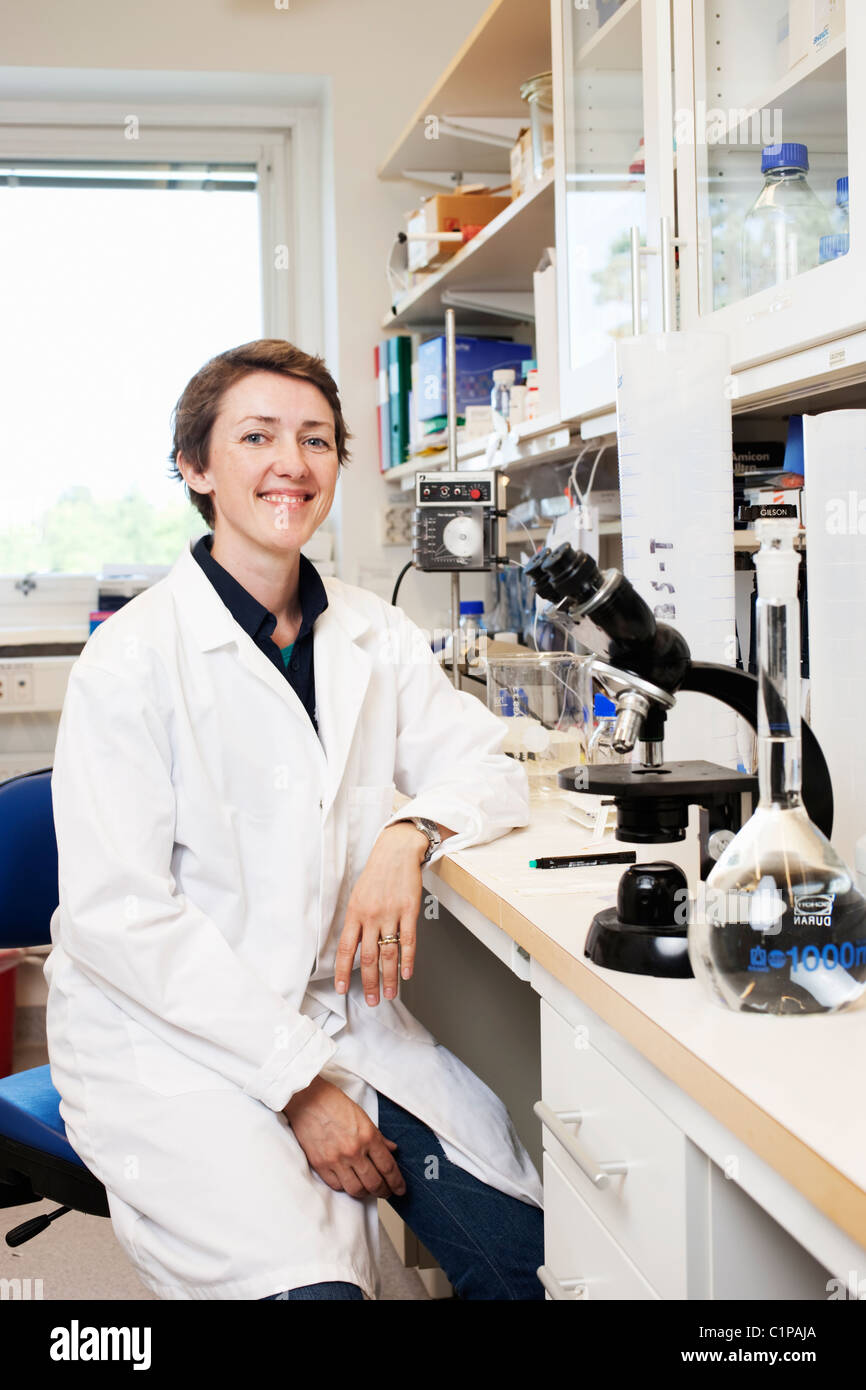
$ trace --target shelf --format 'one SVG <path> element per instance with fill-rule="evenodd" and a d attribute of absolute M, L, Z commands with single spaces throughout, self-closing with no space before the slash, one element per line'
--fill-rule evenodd
<path fill-rule="evenodd" d="M 555 237 L 554 180 L 552 174 L 511 203 L 440 268 L 421 279 L 397 304 L 397 312 L 386 315 L 382 325 L 384 329 L 443 328 L 444 314 L 442 299 L 443 292 L 476 296 L 488 292 L 532 294 L 533 274 L 546 248 L 553 245 Z M 501 325 L 504 316 L 483 310 L 467 301 L 467 307 L 454 306 L 456 322 L 478 324 L 492 322 Z"/>
<path fill-rule="evenodd" d="M 427 138 L 425 120 L 432 115 L 442 120 L 511 118 L 526 126 L 529 122 L 529 109 L 518 93 L 522 82 L 551 67 L 550 9 L 545 0 L 497 0 L 487 9 L 438 82 L 423 101 L 381 165 L 378 177 L 391 180 L 436 171 L 509 174 L 510 149 L 441 132 L 438 139 Z M 430 22 L 435 23 L 435 12 L 431 10 Z"/>
<path fill-rule="evenodd" d="M 490 435 L 458 442 L 457 470 L 502 469 L 509 473 L 531 465 L 554 461 L 577 452 L 581 444 L 573 438 L 570 425 L 550 417 L 527 422 L 509 432 L 490 464 L 485 463 Z M 399 483 L 402 488 L 411 487 L 415 474 L 420 471 L 436 471 L 447 467 L 447 450 L 422 458 L 413 457 L 409 462 L 387 470 L 381 476 L 387 482 Z"/>
<path fill-rule="evenodd" d="M 574 62 L 575 70 L 589 66 L 595 69 L 641 71 L 643 62 L 640 6 L 641 0 L 626 0 L 625 4 L 611 16 L 577 52 Z"/>
<path fill-rule="evenodd" d="M 532 541 L 542 542 L 546 539 L 550 526 L 545 527 L 530 527 L 525 530 L 521 528 L 506 531 L 506 544 L 510 545 L 527 539 L 527 534 Z M 599 520 L 599 536 L 622 534 L 621 520 Z"/>
<path fill-rule="evenodd" d="M 754 159 L 754 146 L 750 140 L 741 141 L 737 134 L 743 126 L 749 126 L 753 116 L 763 111 L 770 111 L 783 105 L 785 128 L 800 131 L 811 130 L 817 119 L 826 116 L 826 93 L 821 89 L 831 85 L 844 93 L 846 81 L 846 35 L 842 34 L 821 51 L 803 60 L 768 88 L 756 103 L 736 109 L 736 118 L 720 129 L 708 148 L 733 146 L 741 150 L 745 156 Z"/>

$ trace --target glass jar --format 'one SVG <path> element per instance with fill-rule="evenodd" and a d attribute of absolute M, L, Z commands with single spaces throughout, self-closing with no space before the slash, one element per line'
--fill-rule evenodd
<path fill-rule="evenodd" d="M 533 177 L 536 182 L 540 181 L 552 170 L 554 159 L 552 114 L 553 108 L 552 85 L 552 72 L 548 71 L 534 76 L 520 86 L 520 96 L 530 106 L 530 124 L 533 170 Z"/>

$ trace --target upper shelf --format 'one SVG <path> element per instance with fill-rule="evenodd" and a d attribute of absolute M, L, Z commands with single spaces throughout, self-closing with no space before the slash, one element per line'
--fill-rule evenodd
<path fill-rule="evenodd" d="M 518 92 L 522 83 L 539 72 L 551 70 L 550 6 L 547 0 L 494 0 L 427 97 L 417 110 L 379 169 L 381 179 L 410 178 L 414 172 L 455 170 L 509 174 L 510 148 L 441 133 L 438 138 L 430 138 L 426 117 L 516 119 L 528 125 L 530 111 Z"/>
<path fill-rule="evenodd" d="M 389 312 L 383 321 L 383 328 L 411 329 L 425 327 L 441 327 L 443 322 L 443 291 L 458 297 L 462 291 L 476 299 L 468 300 L 465 307 L 454 304 L 457 323 L 501 322 L 501 318 L 478 307 L 487 291 L 494 302 L 496 292 L 531 296 L 534 272 L 545 249 L 555 244 L 554 183 L 552 174 L 509 205 L 438 270 L 426 276 L 398 302 L 396 315 Z M 526 317 L 533 317 L 530 304 Z"/>
<path fill-rule="evenodd" d="M 727 123 L 714 132 L 713 145 L 722 146 L 730 144 L 743 151 L 745 156 L 754 158 L 754 148 L 747 136 L 754 117 L 762 112 L 783 110 L 785 129 L 796 132 L 798 140 L 807 135 L 811 146 L 828 110 L 844 109 L 846 82 L 846 37 L 843 33 L 821 50 L 799 63 L 768 87 L 749 105 L 731 111 Z M 828 92 L 837 92 L 837 103 L 828 100 Z"/>

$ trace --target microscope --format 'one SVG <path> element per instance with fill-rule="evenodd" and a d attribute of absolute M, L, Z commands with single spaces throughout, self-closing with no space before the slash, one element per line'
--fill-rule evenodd
<path fill-rule="evenodd" d="M 618 754 L 639 754 L 631 763 L 563 768 L 558 775 L 559 785 L 614 799 L 617 840 L 634 844 L 672 843 L 685 840 L 691 805 L 699 807 L 700 879 L 705 877 L 751 813 L 757 778 L 707 761 L 665 761 L 664 726 L 680 692 L 701 693 L 729 707 L 757 728 L 758 678 L 730 666 L 693 661 L 683 634 L 660 620 L 619 570 L 601 571 L 593 557 L 566 544 L 541 551 L 524 568 L 539 597 L 556 605 L 558 618 L 592 659 L 591 677 L 617 706 L 612 745 Z M 692 976 L 687 947 L 687 881 L 679 866 L 664 861 L 633 865 L 620 879 L 616 907 L 595 914 L 584 953 L 598 965 L 631 973 L 684 978 Z M 811 819 L 828 838 L 832 832 L 833 802 L 829 770 L 816 738 L 802 722 L 803 798 Z"/>

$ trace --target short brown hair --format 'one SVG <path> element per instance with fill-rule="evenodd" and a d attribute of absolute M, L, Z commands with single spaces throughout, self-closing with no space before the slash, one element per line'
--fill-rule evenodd
<path fill-rule="evenodd" d="M 182 454 L 198 474 L 207 469 L 211 433 L 224 394 L 242 377 L 260 371 L 268 371 L 288 377 L 310 382 L 322 392 L 333 412 L 337 455 L 341 467 L 350 457 L 346 442 L 351 438 L 342 413 L 337 386 L 321 357 L 308 354 L 283 339 L 259 339 L 214 356 L 190 380 L 177 402 L 172 416 L 173 446 L 170 454 L 171 476 L 185 482 L 177 464 L 178 453 Z M 188 498 L 212 530 L 214 523 L 214 509 L 210 494 L 201 494 L 185 486 Z"/>

